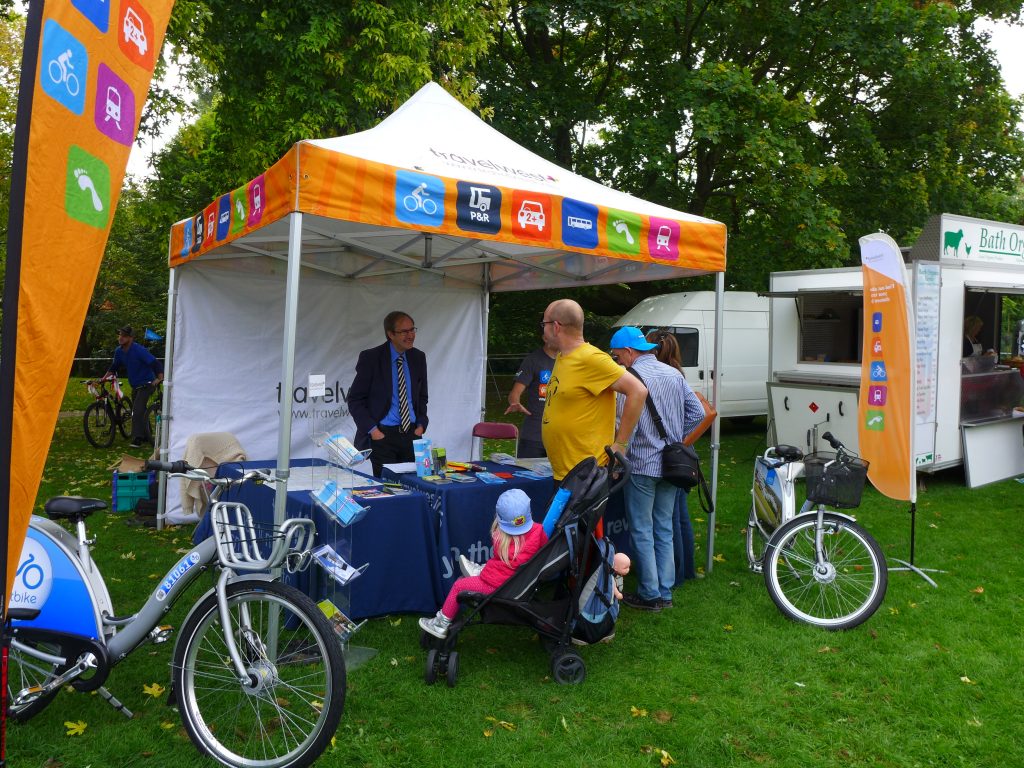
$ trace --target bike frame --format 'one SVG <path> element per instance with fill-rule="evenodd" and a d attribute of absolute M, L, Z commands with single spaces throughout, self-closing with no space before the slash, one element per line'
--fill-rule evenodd
<path fill-rule="evenodd" d="M 819 566 L 824 565 L 823 544 L 823 517 L 826 507 L 805 499 L 797 512 L 796 480 L 804 475 L 804 462 L 799 460 L 788 461 L 774 454 L 774 448 L 770 448 L 755 460 L 754 478 L 752 490 L 752 501 L 759 527 L 762 521 L 770 526 L 772 533 L 765 538 L 770 541 L 776 530 L 785 523 L 797 516 L 810 513 L 816 506 L 817 524 L 815 531 L 815 555 Z M 856 520 L 851 516 L 833 509 L 833 513 L 852 521 Z"/>
<path fill-rule="evenodd" d="M 88 653 L 76 659 L 58 657 L 18 640 L 18 630 L 33 630 L 32 639 L 42 639 L 40 631 L 92 640 L 103 648 L 108 664 L 100 683 L 112 667 L 152 636 L 161 618 L 169 612 L 184 591 L 216 561 L 223 566 L 217 584 L 197 599 L 196 607 L 210 594 L 216 592 L 226 646 L 240 683 L 251 686 L 252 679 L 233 639 L 227 601 L 227 585 L 239 580 L 272 581 L 274 576 L 261 572 L 281 562 L 294 545 L 308 552 L 313 536 L 311 520 L 287 520 L 273 544 L 270 556 L 261 558 L 258 540 L 238 536 L 238 526 L 253 526 L 250 512 L 244 505 L 218 501 L 209 513 L 234 525 L 225 535 L 216 535 L 200 542 L 170 568 L 136 614 L 123 618 L 116 617 L 104 579 L 92 559 L 84 520 L 77 521 L 77 538 L 49 519 L 32 516 L 19 570 L 29 564 L 41 570 L 42 578 L 29 590 L 27 578 L 16 584 L 12 596 L 12 607 L 35 608 L 40 612 L 30 620 L 12 620 L 11 645 L 26 655 L 62 667 L 75 664 L 51 684 L 55 688 L 81 675 L 87 668 L 100 665 L 100 661 Z"/>

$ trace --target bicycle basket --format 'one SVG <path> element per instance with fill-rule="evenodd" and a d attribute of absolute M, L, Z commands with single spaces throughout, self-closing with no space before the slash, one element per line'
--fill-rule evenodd
<path fill-rule="evenodd" d="M 818 453 L 806 457 L 804 461 L 804 471 L 806 482 L 806 498 L 816 504 L 822 504 L 836 508 L 853 508 L 859 506 L 867 474 L 869 462 L 857 457 L 847 456 L 837 461 L 832 454 Z"/>
<path fill-rule="evenodd" d="M 220 565 L 243 571 L 262 571 L 277 567 L 286 562 L 288 571 L 303 570 L 308 564 L 308 553 L 316 532 L 311 520 L 297 518 L 289 519 L 280 527 L 255 523 L 249 510 L 244 504 L 232 502 L 218 502 L 212 509 L 214 533 Z"/>

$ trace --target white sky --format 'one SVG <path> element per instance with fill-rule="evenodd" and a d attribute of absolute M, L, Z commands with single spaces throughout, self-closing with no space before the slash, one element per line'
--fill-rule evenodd
<path fill-rule="evenodd" d="M 986 23 L 980 26 L 990 31 L 992 36 L 992 44 L 1000 64 L 1006 88 L 1011 95 L 1020 98 L 1024 95 L 1024 27 L 1010 25 L 1003 23 L 996 24 Z M 149 165 L 148 158 L 155 151 L 161 149 L 180 127 L 180 121 L 173 121 L 158 139 L 147 140 L 144 146 L 133 145 L 127 168 L 128 173 L 144 177 L 151 174 L 152 169 Z"/>

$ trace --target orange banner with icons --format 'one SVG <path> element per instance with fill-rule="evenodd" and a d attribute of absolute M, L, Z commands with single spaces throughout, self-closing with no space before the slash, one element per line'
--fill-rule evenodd
<path fill-rule="evenodd" d="M 7 500 L 5 606 L 8 601 L 26 530 L 35 501 L 63 394 L 118 200 L 124 173 L 173 4 L 172 0 L 51 0 L 29 4 L 15 142 L 3 323 L 3 372 L 0 376 L 0 492 Z"/>
<path fill-rule="evenodd" d="M 169 261 L 172 268 L 295 211 L 346 221 L 577 252 L 706 271 L 725 271 L 726 227 L 721 223 L 684 221 L 612 209 L 561 196 L 490 185 L 404 169 L 340 153 L 301 141 L 261 176 L 216 200 L 212 209 L 175 223 L 171 231 Z"/>
<path fill-rule="evenodd" d="M 868 478 L 879 491 L 890 498 L 911 501 L 916 500 L 915 467 L 913 457 L 913 434 L 915 375 L 915 330 L 907 271 L 898 246 L 888 235 L 880 233 L 860 238 L 864 291 L 864 321 L 861 383 L 858 414 L 859 424 L 858 434 L 861 456 L 870 462 Z"/>

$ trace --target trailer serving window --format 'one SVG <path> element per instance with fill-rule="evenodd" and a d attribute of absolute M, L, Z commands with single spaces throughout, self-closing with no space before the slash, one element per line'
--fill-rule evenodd
<path fill-rule="evenodd" d="M 862 291 L 818 289 L 792 291 L 776 291 L 760 294 L 775 299 L 789 299 L 795 302 L 798 321 L 797 361 L 804 364 L 859 364 L 861 360 L 862 342 L 863 299 Z"/>

